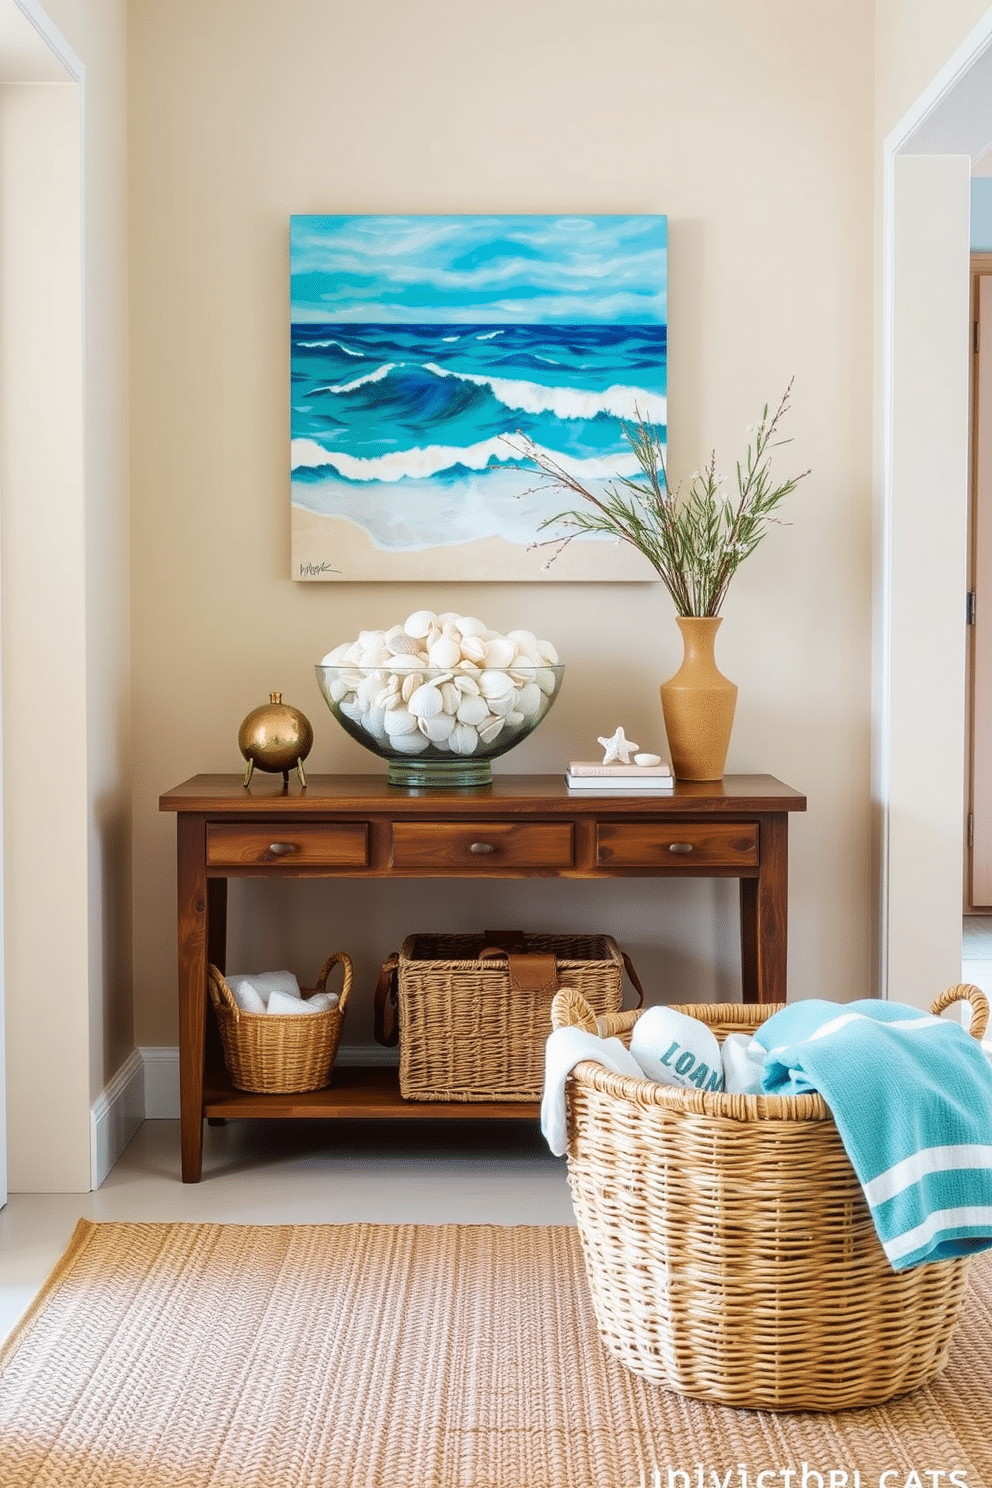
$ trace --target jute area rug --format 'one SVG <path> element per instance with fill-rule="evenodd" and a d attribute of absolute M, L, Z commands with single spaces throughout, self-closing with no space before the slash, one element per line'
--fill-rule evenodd
<path fill-rule="evenodd" d="M 991 1488 L 992 1482 L 992 1260 L 978 1260 L 947 1368 L 941 1380 L 886 1407 L 826 1415 L 746 1412 L 692 1402 L 637 1379 L 607 1352 L 596 1335 L 575 1231 L 567 1227 L 426 1226 L 240 1226 L 205 1224 L 93 1224 L 83 1221 L 46 1287 L 0 1355 L 0 1483 L 5 1488 L 382 1488 Z"/>

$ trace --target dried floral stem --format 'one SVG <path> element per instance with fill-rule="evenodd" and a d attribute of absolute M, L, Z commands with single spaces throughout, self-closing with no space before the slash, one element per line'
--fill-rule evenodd
<path fill-rule="evenodd" d="M 717 616 L 738 566 L 756 549 L 781 502 L 794 491 L 809 470 L 773 485 L 770 452 L 788 441 L 777 437 L 780 423 L 789 409 L 791 381 L 773 415 L 766 404 L 744 460 L 736 465 L 737 493 L 734 499 L 721 494 L 726 479 L 717 472 L 714 452 L 703 472 L 693 476 L 685 495 L 680 485 L 673 493 L 668 484 L 665 447 L 654 428 L 640 420 L 622 428 L 641 469 L 641 480 L 621 477 L 598 496 L 522 434 L 520 452 L 538 467 L 547 484 L 578 497 L 584 505 L 562 512 L 542 523 L 542 529 L 563 521 L 571 529 L 565 536 L 546 540 L 558 556 L 579 533 L 610 535 L 631 545 L 649 561 L 670 593 L 680 615 Z"/>

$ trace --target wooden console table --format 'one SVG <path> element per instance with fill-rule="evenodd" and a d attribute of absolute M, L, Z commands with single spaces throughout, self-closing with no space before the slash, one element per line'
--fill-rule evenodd
<path fill-rule="evenodd" d="M 561 777 L 497 775 L 491 786 L 461 791 L 421 791 L 389 786 L 378 775 L 311 776 L 303 789 L 294 775 L 286 786 L 280 777 L 255 775 L 247 788 L 233 775 L 198 775 L 161 796 L 159 809 L 177 813 L 179 997 L 182 1177 L 194 1183 L 201 1177 L 203 1118 L 536 1117 L 537 1103 L 427 1103 L 401 1100 L 396 1069 L 336 1067 L 330 1088 L 301 1095 L 258 1095 L 235 1091 L 227 1078 L 212 1018 L 208 1026 L 207 963 L 225 968 L 227 885 L 229 878 L 531 878 L 732 877 L 740 880 L 743 1001 L 784 1002 L 786 993 L 788 813 L 806 810 L 805 796 L 769 776 L 728 776 L 716 783 L 677 783 L 671 792 L 652 794 L 569 793 Z"/>

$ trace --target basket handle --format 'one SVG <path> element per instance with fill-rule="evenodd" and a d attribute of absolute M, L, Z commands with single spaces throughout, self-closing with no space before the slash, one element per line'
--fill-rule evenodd
<path fill-rule="evenodd" d="M 397 985 L 399 954 L 394 951 L 389 956 L 380 971 L 375 990 L 374 1001 L 374 1038 L 379 1044 L 392 1048 L 398 1044 L 399 1036 L 397 1005 Z"/>
<path fill-rule="evenodd" d="M 627 975 L 637 993 L 637 1008 L 642 1008 L 644 1001 L 644 994 L 642 985 L 629 956 L 627 952 L 621 950 L 621 954 Z"/>
<path fill-rule="evenodd" d="M 209 964 L 207 969 L 208 983 L 208 988 L 211 1000 L 216 1009 L 224 1008 L 238 1020 L 242 1013 L 223 975 L 215 965 Z"/>
<path fill-rule="evenodd" d="M 350 957 L 345 952 L 335 952 L 328 957 L 317 979 L 316 992 L 321 992 L 325 991 L 328 976 L 335 965 L 340 964 L 343 968 L 343 985 L 338 1000 L 337 1009 L 340 1013 L 344 1012 L 352 985 L 353 975 L 353 965 Z"/>
<path fill-rule="evenodd" d="M 595 1034 L 598 1030 L 597 1020 L 589 1004 L 579 991 L 573 988 L 563 988 L 556 993 L 551 1005 L 551 1022 L 554 1030 L 565 1027 L 576 1027 Z"/>
<path fill-rule="evenodd" d="M 977 1040 L 981 1040 L 986 1032 L 989 1016 L 989 1003 L 984 991 L 972 984 L 958 984 L 948 988 L 934 1000 L 931 1006 L 931 1013 L 938 1015 L 957 1001 L 966 1001 L 970 1003 L 973 1011 L 969 1032 Z"/>

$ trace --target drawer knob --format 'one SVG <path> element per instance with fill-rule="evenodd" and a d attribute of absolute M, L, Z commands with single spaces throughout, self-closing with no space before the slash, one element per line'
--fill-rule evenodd
<path fill-rule="evenodd" d="M 494 852 L 495 848 L 493 844 L 485 842 L 472 842 L 469 847 L 470 853 L 478 855 L 488 854 Z"/>
<path fill-rule="evenodd" d="M 669 845 L 669 851 L 673 853 L 682 854 L 690 854 L 693 850 L 693 844 L 685 842 L 674 842 Z"/>
<path fill-rule="evenodd" d="M 280 856 L 293 853 L 298 850 L 297 844 L 285 842 L 274 842 L 269 844 L 269 852 L 274 855 Z"/>

